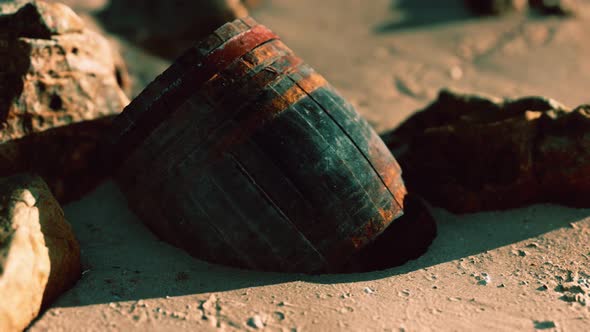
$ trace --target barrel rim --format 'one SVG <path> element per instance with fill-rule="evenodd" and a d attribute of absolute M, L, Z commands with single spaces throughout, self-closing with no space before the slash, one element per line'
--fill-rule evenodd
<path fill-rule="evenodd" d="M 186 51 L 161 74 L 146 86 L 138 96 L 131 101 L 113 121 L 112 129 L 108 139 L 109 147 L 108 164 L 116 168 L 124 162 L 130 153 L 140 146 L 142 141 L 154 131 L 165 117 L 175 112 L 179 107 L 167 107 L 171 100 L 178 97 L 180 105 L 193 94 L 191 93 L 208 82 L 216 74 L 240 59 L 259 46 L 268 42 L 281 39 L 267 27 L 256 23 L 254 19 L 247 17 L 229 22 L 218 28 L 211 34 Z M 238 23 L 249 28 L 229 38 L 203 55 L 202 53 L 196 55 L 192 54 L 205 49 L 211 38 L 223 33 L 227 34 L 228 26 Z M 162 89 L 157 85 L 164 79 L 172 83 Z M 177 62 L 187 62 L 188 67 L 178 68 Z M 154 87 L 159 88 L 158 95 L 153 95 Z M 174 96 L 175 92 L 182 96 Z"/>

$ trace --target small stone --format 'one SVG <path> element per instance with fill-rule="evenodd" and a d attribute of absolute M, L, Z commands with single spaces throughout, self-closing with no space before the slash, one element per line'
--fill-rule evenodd
<path fill-rule="evenodd" d="M 365 287 L 363 291 L 367 294 L 373 294 L 375 293 L 375 289 L 374 291 L 373 289 L 369 287 Z"/>
<path fill-rule="evenodd" d="M 450 70 L 450 77 L 454 80 L 460 80 L 463 76 L 463 70 L 458 66 L 453 66 Z"/>
<path fill-rule="evenodd" d="M 583 287 L 576 282 L 572 281 L 573 282 L 566 282 L 561 284 L 560 287 L 561 291 L 574 293 L 585 294 L 586 294 L 586 290 L 582 288 Z"/>
<path fill-rule="evenodd" d="M 41 178 L 29 175 L 16 175 L 11 177 L 0 179 L 0 242 L 0 331 L 21 331 L 34 319 L 43 305 L 48 305 L 77 281 L 81 273 L 80 256 L 80 248 L 71 228 L 65 219 L 63 211 Z"/>
<path fill-rule="evenodd" d="M 479 15 L 499 15 L 511 12 L 518 11 L 522 11 L 526 6 L 526 0 L 464 0 L 465 5 L 471 10 L 475 13 Z"/>
<path fill-rule="evenodd" d="M 491 282 L 491 276 L 488 274 L 484 272 L 477 276 L 476 275 L 476 280 L 478 280 L 477 284 L 480 285 L 486 286 L 487 285 Z"/>
<path fill-rule="evenodd" d="M 260 315 L 254 315 L 254 316 L 248 319 L 248 323 L 247 324 L 251 327 L 257 329 L 262 329 L 266 326 L 265 325 Z"/>
<path fill-rule="evenodd" d="M 534 328 L 540 330 L 548 329 L 552 329 L 557 327 L 556 323 L 552 321 L 534 321 Z"/>
<path fill-rule="evenodd" d="M 542 14 L 548 15 L 567 16 L 572 16 L 576 14 L 577 10 L 577 0 L 529 0 L 530 7 L 536 10 Z"/>
<path fill-rule="evenodd" d="M 523 257 L 527 256 L 528 253 L 526 251 L 522 250 L 518 250 L 518 256 Z"/>

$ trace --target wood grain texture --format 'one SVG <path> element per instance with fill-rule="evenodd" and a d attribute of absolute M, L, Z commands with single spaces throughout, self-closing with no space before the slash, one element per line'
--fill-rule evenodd
<path fill-rule="evenodd" d="M 116 136 L 125 154 L 118 172 L 118 180 L 131 206 L 160 237 L 207 261 L 254 269 L 313 273 L 339 270 L 349 257 L 372 241 L 402 214 L 405 191 L 399 166 L 377 134 L 325 80 L 264 27 L 245 20 L 226 25 L 205 41 L 207 56 L 199 60 L 182 57 L 176 70 L 190 68 L 190 75 L 170 69 L 125 111 L 121 123 L 132 123 L 130 127 L 120 126 L 124 133 Z"/>

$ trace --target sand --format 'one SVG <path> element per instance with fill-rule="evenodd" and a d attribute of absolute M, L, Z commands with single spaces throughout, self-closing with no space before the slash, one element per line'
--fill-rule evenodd
<path fill-rule="evenodd" d="M 81 200 L 65 207 L 66 214 L 81 242 L 84 275 L 77 285 L 64 295 L 31 326 L 30 331 L 187 331 L 244 330 L 293 331 L 367 331 L 512 330 L 581 331 L 590 329 L 590 310 L 584 305 L 590 276 L 590 209 L 574 209 L 551 205 L 537 205 L 514 210 L 457 216 L 436 207 L 432 210 L 439 227 L 439 235 L 426 255 L 403 266 L 382 271 L 358 274 L 310 276 L 246 271 L 208 264 L 156 239 L 129 210 L 116 185 L 109 181 Z M 508 97 L 536 94 L 555 98 L 571 106 L 590 101 L 586 85 L 590 76 L 590 45 L 587 41 L 590 21 L 590 1 L 583 1 L 580 19 L 568 20 L 517 15 L 500 18 L 477 19 L 468 15 L 457 1 L 272 0 L 272 4 L 253 13 L 256 18 L 279 34 L 288 45 L 332 82 L 380 132 L 391 128 L 434 98 L 442 86 Z"/>

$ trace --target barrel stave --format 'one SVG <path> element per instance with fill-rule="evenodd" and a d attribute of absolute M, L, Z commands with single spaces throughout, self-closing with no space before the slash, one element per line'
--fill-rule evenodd
<path fill-rule="evenodd" d="M 317 272 L 336 269 L 351 254 L 372 240 L 402 213 L 405 191 L 399 166 L 371 127 L 324 79 L 303 62 L 273 34 L 250 18 L 244 18 L 222 27 L 182 56 L 138 97 L 120 116 L 114 137 L 121 163 L 118 180 L 132 207 L 160 237 L 200 257 L 213 262 L 266 270 Z"/>

